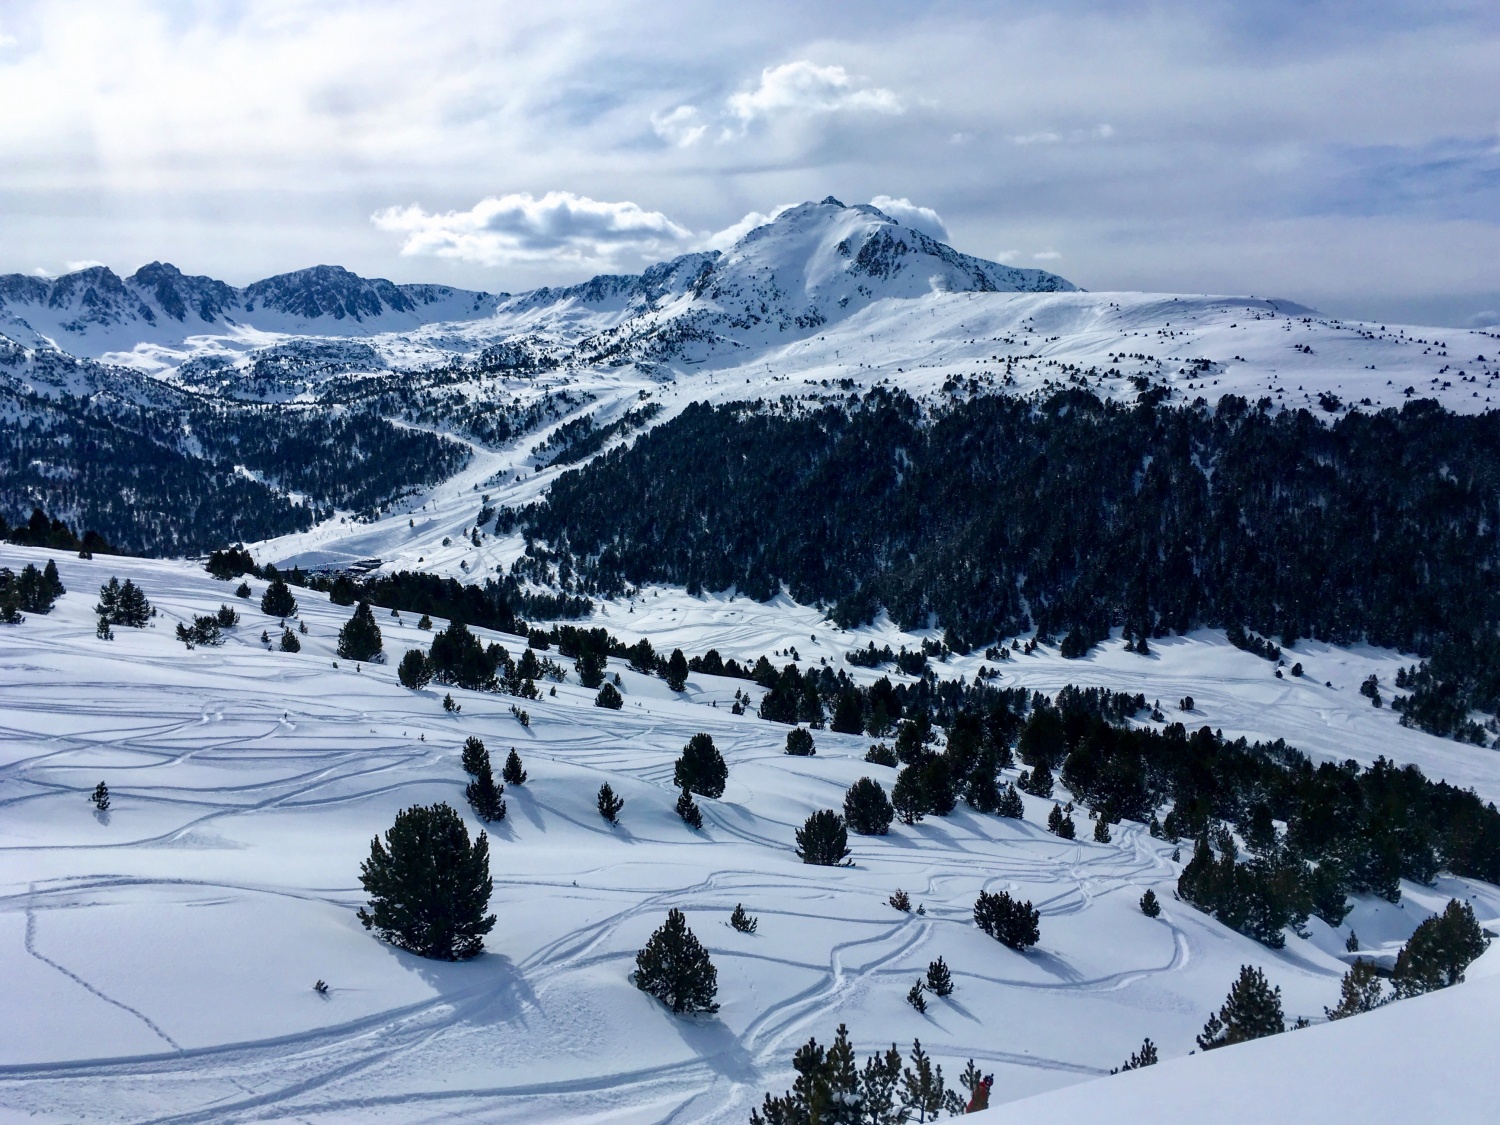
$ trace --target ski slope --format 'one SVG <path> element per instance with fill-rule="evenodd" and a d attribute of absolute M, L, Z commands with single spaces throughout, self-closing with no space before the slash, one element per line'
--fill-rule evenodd
<path fill-rule="evenodd" d="M 842 1020 L 862 1052 L 919 1037 L 952 1079 L 968 1057 L 995 1074 L 998 1104 L 1104 1077 L 1150 1035 L 1166 1060 L 1181 1058 L 1243 963 L 1259 964 L 1281 989 L 1288 1015 L 1317 1020 L 1336 995 L 1349 925 L 1368 949 L 1389 955 L 1421 919 L 1454 896 L 1470 897 L 1483 924 L 1500 925 L 1500 890 L 1446 878 L 1432 889 L 1406 884 L 1400 906 L 1362 899 L 1337 933 L 1315 919 L 1281 951 L 1267 950 L 1171 899 L 1179 864 L 1137 824 L 1118 825 L 1113 844 L 1058 840 L 1041 827 L 1051 803 L 1028 798 L 1024 822 L 957 812 L 875 838 L 853 837 L 853 868 L 808 868 L 793 853 L 793 830 L 865 774 L 890 785 L 895 772 L 861 761 L 870 740 L 818 731 L 816 758 L 784 756 L 785 727 L 728 712 L 739 681 L 694 675 L 683 695 L 620 667 L 625 709 L 605 712 L 570 678 L 515 720 L 511 697 L 454 691 L 463 711 L 445 714 L 439 688 L 410 693 L 395 682 L 394 660 L 431 636 L 380 611 L 388 664 L 352 666 L 335 658 L 335 633 L 350 611 L 299 590 L 306 635 L 299 655 L 262 647 L 259 580 L 248 603 L 189 563 L 95 558 L 0 546 L 0 566 L 55 558 L 68 591 L 52 612 L 0 630 L 0 933 L 9 972 L 0 975 L 0 1034 L 0 1119 L 36 1121 L 392 1121 L 743 1122 L 766 1090 L 789 1085 L 791 1052 L 811 1034 L 826 1042 Z M 531 777 L 508 791 L 509 817 L 491 829 L 496 925 L 483 956 L 464 964 L 431 963 L 380 944 L 357 923 L 359 862 L 402 807 L 445 799 L 466 815 L 458 747 L 474 734 L 499 758 L 516 746 Z M 1318 729 L 1315 703 L 1255 695 L 1270 666 L 1205 634 L 1162 646 L 1158 662 L 1106 650 L 1091 661 L 1006 661 L 1001 673 L 1038 685 L 1158 681 L 1164 703 L 1187 690 L 1212 724 L 1265 736 Z M 792 604 L 751 605 L 652 591 L 597 622 L 623 635 L 746 656 L 764 644 L 833 653 L 893 633 L 839 634 Z M 1392 654 L 1308 652 L 1309 670 L 1338 684 L 1317 753 L 1388 754 L 1489 793 L 1500 792 L 1500 755 L 1413 734 L 1359 710 L 1351 681 Z M 714 1017 L 677 1018 L 628 983 L 635 953 L 673 905 L 682 908 L 718 966 L 722 1010 Z M 706 827 L 692 832 L 673 813 L 672 761 L 698 730 L 710 732 L 731 766 L 725 797 L 700 800 Z M 1042 909 L 1041 944 L 1025 956 L 1003 948 L 971 923 L 978 890 L 1009 889 Z M 160 611 L 151 627 L 97 640 L 91 606 L 109 576 L 133 577 Z M 244 619 L 222 648 L 187 651 L 172 635 L 176 622 L 233 603 Z M 903 996 L 937 955 L 952 967 L 958 991 L 918 1016 Z M 616 829 L 597 816 L 593 798 L 605 780 L 627 801 Z M 727 926 L 736 902 L 761 919 L 754 936 Z M 1151 886 L 1165 902 L 1161 919 L 1145 919 L 1135 902 Z M 885 902 L 899 886 L 925 911 L 902 915 Z M 85 797 L 104 778 L 114 801 L 98 815 Z"/>

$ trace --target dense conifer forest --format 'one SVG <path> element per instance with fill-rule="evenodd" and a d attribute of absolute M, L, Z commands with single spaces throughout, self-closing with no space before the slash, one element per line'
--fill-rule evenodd
<path fill-rule="evenodd" d="M 1073 390 L 1040 402 L 991 395 L 957 402 L 931 415 L 905 395 L 877 389 L 861 399 L 803 410 L 785 404 L 691 405 L 677 418 L 557 480 L 544 503 L 513 515 L 531 539 L 528 574 L 550 561 L 582 590 L 615 593 L 652 580 L 767 598 L 784 586 L 800 602 L 827 604 L 840 624 L 866 621 L 883 606 L 904 627 L 941 623 L 950 646 L 961 651 L 1036 628 L 1044 636 L 1072 633 L 1073 655 L 1122 626 L 1129 635 L 1154 637 L 1207 625 L 1259 631 L 1288 646 L 1304 636 L 1341 644 L 1364 640 L 1429 657 L 1404 680 L 1417 692 L 1398 701 L 1414 723 L 1439 733 L 1482 739 L 1466 712 L 1500 708 L 1500 542 L 1500 417 L 1456 416 L 1424 400 L 1377 412 L 1353 412 L 1332 422 L 1227 395 L 1216 408 L 1113 403 Z"/>

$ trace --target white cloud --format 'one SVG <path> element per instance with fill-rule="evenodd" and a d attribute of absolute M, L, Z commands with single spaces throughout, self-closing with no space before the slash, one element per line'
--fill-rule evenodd
<path fill-rule="evenodd" d="M 772 209 L 768 214 L 752 211 L 735 223 L 706 237 L 701 244 L 704 249 L 727 250 L 752 229 L 765 225 L 796 204 L 782 204 Z"/>
<path fill-rule="evenodd" d="M 1010 138 L 1014 144 L 1025 146 L 1036 144 L 1055 144 L 1061 142 L 1062 136 L 1056 132 L 1045 131 L 1027 134 L 1015 135 Z"/>
<path fill-rule="evenodd" d="M 35 267 L 32 271 L 34 276 L 50 279 L 92 268 L 104 266 L 104 262 L 92 259 L 66 261 L 61 268 L 56 270 L 41 266 Z"/>
<path fill-rule="evenodd" d="M 763 69 L 758 86 L 731 95 L 726 102 L 726 112 L 739 122 L 742 129 L 757 119 L 786 115 L 857 111 L 897 114 L 903 113 L 905 107 L 893 91 L 882 88 L 858 85 L 841 65 L 819 66 L 807 60 L 800 60 Z"/>
<path fill-rule="evenodd" d="M 681 105 L 666 113 L 652 113 L 651 118 L 652 125 L 658 136 L 672 144 L 682 147 L 690 146 L 702 138 L 708 129 L 697 107 L 690 105 Z"/>
<path fill-rule="evenodd" d="M 895 198 L 885 195 L 877 195 L 871 201 L 872 205 L 902 224 L 943 242 L 948 242 L 950 238 L 946 225 L 936 211 L 930 208 L 916 205 L 906 198 Z"/>
<path fill-rule="evenodd" d="M 990 255 L 991 260 L 1003 263 L 1006 263 L 1013 260 L 1020 255 L 1020 251 L 1013 249 L 1009 249 Z"/>
<path fill-rule="evenodd" d="M 1045 261 L 1057 260 L 1062 258 L 1061 253 L 1050 249 L 1045 251 L 1034 253 L 1032 256 L 1034 260 Z"/>
<path fill-rule="evenodd" d="M 430 214 L 417 205 L 387 208 L 371 216 L 378 229 L 405 235 L 401 254 L 433 256 L 491 265 L 533 261 L 568 262 L 592 265 L 607 264 L 624 255 L 665 254 L 679 248 L 691 233 L 659 212 L 646 210 L 632 201 L 608 202 L 554 190 L 538 199 L 526 192 L 486 198 L 468 210 Z"/>
<path fill-rule="evenodd" d="M 1077 143 L 1094 139 L 1108 139 L 1114 136 L 1116 131 L 1113 126 L 1107 123 L 1101 123 L 1089 129 L 1073 129 L 1065 134 L 1056 131 L 1046 130 L 1023 134 L 1013 135 L 1009 138 L 1013 144 L 1024 146 L 1043 144 Z"/>

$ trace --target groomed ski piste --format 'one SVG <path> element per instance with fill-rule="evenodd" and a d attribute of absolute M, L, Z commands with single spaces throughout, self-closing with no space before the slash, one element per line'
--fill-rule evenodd
<path fill-rule="evenodd" d="M 812 1035 L 826 1044 L 843 1021 L 861 1054 L 919 1038 L 952 1083 L 968 1058 L 995 1077 L 995 1120 L 1173 1119 L 1176 1107 L 1229 1104 L 1221 1119 L 1255 1121 L 1251 1100 L 1282 1080 L 1309 1085 L 1307 1106 L 1327 1103 L 1327 1070 L 1453 1057 L 1453 1071 L 1413 1064 L 1411 1088 L 1434 1087 L 1435 1121 L 1491 1120 L 1495 1107 L 1485 1068 L 1461 1063 L 1493 1038 L 1494 950 L 1456 988 L 1323 1027 L 1357 931 L 1364 954 L 1388 961 L 1419 921 L 1457 896 L 1471 902 L 1482 925 L 1500 929 L 1500 889 L 1442 876 L 1432 888 L 1404 882 L 1399 905 L 1361 896 L 1338 931 L 1314 918 L 1275 952 L 1175 901 L 1173 847 L 1126 821 L 1108 844 L 1057 839 L 1043 827 L 1052 803 L 1028 797 L 1022 822 L 959 810 L 876 838 L 851 836 L 854 867 L 806 867 L 794 854 L 794 829 L 864 775 L 890 786 L 895 771 L 862 761 L 871 739 L 816 731 L 816 757 L 785 756 L 786 727 L 729 711 L 744 681 L 692 675 L 683 694 L 615 662 L 626 706 L 602 710 L 573 674 L 536 702 L 453 689 L 460 712 L 444 712 L 439 684 L 413 693 L 396 682 L 395 661 L 432 635 L 381 609 L 385 665 L 338 661 L 334 638 L 351 611 L 299 589 L 302 652 L 273 652 L 261 643 L 260 580 L 245 601 L 195 564 L 0 548 L 0 567 L 55 560 L 67 591 L 52 611 L 0 629 L 0 1006 L 0 1117 L 28 1121 L 744 1122 L 764 1094 L 790 1085 L 792 1052 Z M 1408 731 L 1356 690 L 1373 670 L 1384 682 L 1409 656 L 1301 642 L 1289 654 L 1307 667 L 1303 680 L 1275 679 L 1270 665 L 1207 631 L 1159 641 L 1146 659 L 1111 641 L 1079 661 L 1045 650 L 996 664 L 1000 682 L 1051 692 L 1066 683 L 1145 692 L 1173 720 L 1289 742 L 1318 760 L 1394 758 L 1495 800 L 1500 794 L 1500 754 Z M 459 964 L 428 961 L 382 944 L 359 924 L 359 864 L 402 808 L 444 800 L 481 830 L 464 801 L 459 746 L 474 734 L 499 758 L 515 746 L 530 776 L 507 790 L 508 817 L 489 827 L 496 923 L 481 957 Z M 585 622 L 665 648 L 753 659 L 795 646 L 804 665 L 869 643 L 920 644 L 888 624 L 843 633 L 812 607 L 648 589 Z M 675 905 L 708 948 L 719 975 L 718 1014 L 678 1017 L 629 982 L 636 952 Z M 1193 1039 L 1244 963 L 1260 966 L 1307 1030 L 1192 1058 Z M 673 760 L 695 732 L 709 732 L 730 766 L 722 799 L 699 798 L 705 827 L 692 831 L 674 814 Z M 1006 949 L 972 923 L 979 890 L 1007 890 L 1041 909 L 1041 943 L 1025 954 Z M 149 627 L 96 638 L 93 603 L 111 575 L 139 583 L 159 612 Z M 242 616 L 222 647 L 185 649 L 174 626 L 224 604 Z M 957 990 L 918 1015 L 904 993 L 938 955 L 952 968 Z M 1146 1072 L 1108 1077 L 1149 1035 L 1164 1061 Z M 618 828 L 600 819 L 594 795 L 605 780 L 626 800 Z M 1373 1099 L 1359 1120 L 1384 1120 L 1413 1101 Z M 974 676 L 978 654 L 936 665 L 941 676 Z M 727 925 L 738 903 L 760 921 L 750 936 Z M 1161 917 L 1145 918 L 1136 903 L 1147 887 L 1163 900 Z M 113 795 L 106 814 L 86 798 L 101 779 Z M 899 913 L 886 900 L 899 887 L 922 912 Z M 475 630 L 518 655 L 523 639 Z"/>

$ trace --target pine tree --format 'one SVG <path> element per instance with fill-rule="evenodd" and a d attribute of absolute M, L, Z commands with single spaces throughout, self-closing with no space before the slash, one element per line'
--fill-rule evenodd
<path fill-rule="evenodd" d="M 829 866 L 850 866 L 847 830 L 843 819 L 831 810 L 821 810 L 808 817 L 803 827 L 796 832 L 797 853 L 805 864 Z"/>
<path fill-rule="evenodd" d="M 235 591 L 235 596 L 241 599 L 249 599 L 252 595 L 252 591 L 248 583 L 242 581 Z"/>
<path fill-rule="evenodd" d="M 599 688 L 604 681 L 606 666 L 606 657 L 591 649 L 584 649 L 574 663 L 581 685 L 586 688 L 593 689 Z"/>
<path fill-rule="evenodd" d="M 239 613 L 234 609 L 222 603 L 216 615 L 216 621 L 221 628 L 234 628 L 240 623 Z"/>
<path fill-rule="evenodd" d="M 900 816 L 903 823 L 909 826 L 921 821 L 927 812 L 926 797 L 922 783 L 921 767 L 913 765 L 908 765 L 901 769 L 897 776 L 891 795 L 891 800 L 895 813 Z"/>
<path fill-rule="evenodd" d="M 684 787 L 681 791 L 675 807 L 677 813 L 686 824 L 695 829 L 701 829 L 703 824 L 701 811 L 694 800 L 691 791 Z"/>
<path fill-rule="evenodd" d="M 614 685 L 606 682 L 599 689 L 594 700 L 595 706 L 607 709 L 619 710 L 623 708 L 623 697 Z"/>
<path fill-rule="evenodd" d="M 350 620 L 339 631 L 337 651 L 341 658 L 362 662 L 374 661 L 382 654 L 382 636 L 369 603 L 361 600 Z"/>
<path fill-rule="evenodd" d="M 804 728 L 796 727 L 787 733 L 785 748 L 785 754 L 793 756 L 812 756 L 816 753 L 814 740 L 810 732 Z"/>
<path fill-rule="evenodd" d="M 1159 1060 L 1157 1048 L 1148 1036 L 1144 1040 L 1140 1051 L 1132 1054 L 1126 1062 L 1119 1067 L 1111 1070 L 1112 1074 L 1133 1070 L 1156 1064 Z"/>
<path fill-rule="evenodd" d="M 1006 788 L 999 801 L 996 811 L 1001 817 L 1020 819 L 1024 817 L 1024 804 L 1014 783 L 1010 783 Z"/>
<path fill-rule="evenodd" d="M 638 954 L 634 979 L 635 986 L 667 1004 L 675 1014 L 716 1011 L 717 974 L 707 952 L 689 928 L 681 911 L 674 908 L 669 911 L 666 922 L 655 932 Z"/>
<path fill-rule="evenodd" d="M 103 812 L 108 810 L 110 806 L 110 796 L 108 788 L 105 782 L 101 781 L 96 787 L 90 798 L 97 811 Z"/>
<path fill-rule="evenodd" d="M 461 753 L 461 761 L 462 767 L 467 774 L 477 777 L 483 772 L 491 768 L 491 762 L 484 742 L 475 736 L 468 736 L 464 742 Z"/>
<path fill-rule="evenodd" d="M 904 913 L 909 913 L 911 909 L 910 897 L 908 893 L 902 889 L 898 888 L 888 899 L 888 903 L 894 908 Z"/>
<path fill-rule="evenodd" d="M 1159 901 L 1153 890 L 1148 888 L 1140 899 L 1140 909 L 1147 918 L 1157 918 L 1161 912 Z"/>
<path fill-rule="evenodd" d="M 487 759 L 482 769 L 466 787 L 465 796 L 477 816 L 482 820 L 488 822 L 496 822 L 505 819 L 507 808 L 503 796 L 504 786 L 496 784 Z"/>
<path fill-rule="evenodd" d="M 947 966 L 945 960 L 940 956 L 929 964 L 926 976 L 926 987 L 939 997 L 946 997 L 952 994 L 954 988 L 951 972 Z"/>
<path fill-rule="evenodd" d="M 927 1007 L 924 995 L 924 986 L 922 980 L 917 980 L 905 996 L 907 1001 L 918 1013 L 926 1013 Z"/>
<path fill-rule="evenodd" d="M 617 823 L 619 814 L 625 802 L 615 794 L 608 782 L 602 784 L 598 793 L 597 804 L 601 816 L 612 824 Z"/>
<path fill-rule="evenodd" d="M 879 783 L 873 779 L 866 777 L 855 782 L 846 792 L 843 804 L 844 816 L 849 828 L 861 835 L 886 835 L 894 815 L 894 808 Z"/>
<path fill-rule="evenodd" d="M 285 652 L 294 653 L 300 652 L 301 645 L 297 635 L 289 628 L 283 627 L 279 646 L 281 651 Z"/>
<path fill-rule="evenodd" d="M 96 605 L 95 610 L 96 614 L 111 624 L 118 609 L 121 586 L 118 578 L 113 576 L 106 584 L 101 585 L 99 601 Z"/>
<path fill-rule="evenodd" d="M 1487 940 L 1469 903 L 1453 899 L 1441 914 L 1429 917 L 1418 926 L 1399 954 L 1392 978 L 1397 998 L 1407 998 L 1462 982 L 1466 967 L 1485 950 Z"/>
<path fill-rule="evenodd" d="M 902 1099 L 908 1115 L 915 1114 L 916 1122 L 925 1122 L 935 1120 L 942 1109 L 945 1092 L 941 1066 L 935 1066 L 921 1047 L 919 1040 L 914 1040 L 913 1048 L 909 1056 L 910 1065 L 902 1071 Z"/>
<path fill-rule="evenodd" d="M 727 765 L 708 734 L 699 732 L 692 737 L 675 763 L 674 782 L 677 786 L 708 797 L 717 798 L 722 796 L 727 780 Z"/>
<path fill-rule="evenodd" d="M 1111 843 L 1111 835 L 1107 816 L 1104 812 L 1100 811 L 1095 822 L 1095 826 L 1093 838 L 1095 842 L 1104 843 Z"/>
<path fill-rule="evenodd" d="M 268 586 L 261 599 L 261 611 L 269 616 L 283 619 L 295 616 L 297 612 L 297 600 L 284 580 L 277 576 Z"/>
<path fill-rule="evenodd" d="M 1325 1007 L 1325 1017 L 1331 1021 L 1370 1011 L 1385 1003 L 1383 983 L 1374 963 L 1363 958 L 1355 960 L 1341 980 L 1339 1003 L 1332 1009 Z"/>
<path fill-rule="evenodd" d="M 664 677 L 670 691 L 681 692 L 685 690 L 687 678 L 689 671 L 688 663 L 681 649 L 674 649 L 667 663 Z"/>
<path fill-rule="evenodd" d="M 112 641 L 115 638 L 109 621 L 104 615 L 98 617 L 96 628 L 96 637 L 100 639 Z"/>
<path fill-rule="evenodd" d="M 1279 988 L 1271 989 L 1260 969 L 1245 964 L 1219 1012 L 1211 1015 L 1197 1041 L 1199 1049 L 1207 1050 L 1281 1033 L 1285 1028 Z"/>
<path fill-rule="evenodd" d="M 424 613 L 421 617 L 418 623 L 418 629 L 425 631 L 430 631 L 433 627 L 433 623 L 429 615 Z"/>
<path fill-rule="evenodd" d="M 1039 911 L 1034 908 L 1030 901 L 1022 902 L 1011 897 L 1008 892 L 993 893 L 981 890 L 974 907 L 975 922 L 984 932 L 1012 949 L 1023 951 L 1039 942 Z"/>
<path fill-rule="evenodd" d="M 758 919 L 749 915 L 744 909 L 742 904 L 737 904 L 730 918 L 730 925 L 739 932 L 750 934 L 755 933 L 758 927 Z"/>
<path fill-rule="evenodd" d="M 520 786 L 524 784 L 528 775 L 516 750 L 511 747 L 502 770 L 502 778 L 507 785 Z"/>
<path fill-rule="evenodd" d="M 1019 781 L 1019 786 L 1021 790 L 1039 798 L 1049 798 L 1053 795 L 1054 787 L 1054 780 L 1051 770 L 1043 763 L 1030 771 L 1023 771 Z"/>
<path fill-rule="evenodd" d="M 472 845 L 461 817 L 444 802 L 429 806 L 414 806 L 399 813 L 383 844 L 378 836 L 372 840 L 371 855 L 361 866 L 361 883 L 372 898 L 358 913 L 361 922 L 384 940 L 422 956 L 436 959 L 457 960 L 474 956 L 483 950 L 483 937 L 495 926 L 495 915 L 485 913 L 492 889 L 487 836 L 481 831 Z"/>
<path fill-rule="evenodd" d="M 1065 814 L 1060 805 L 1055 803 L 1048 819 L 1048 830 L 1061 838 L 1068 839 L 1075 839 L 1076 829 L 1070 814 Z"/>

